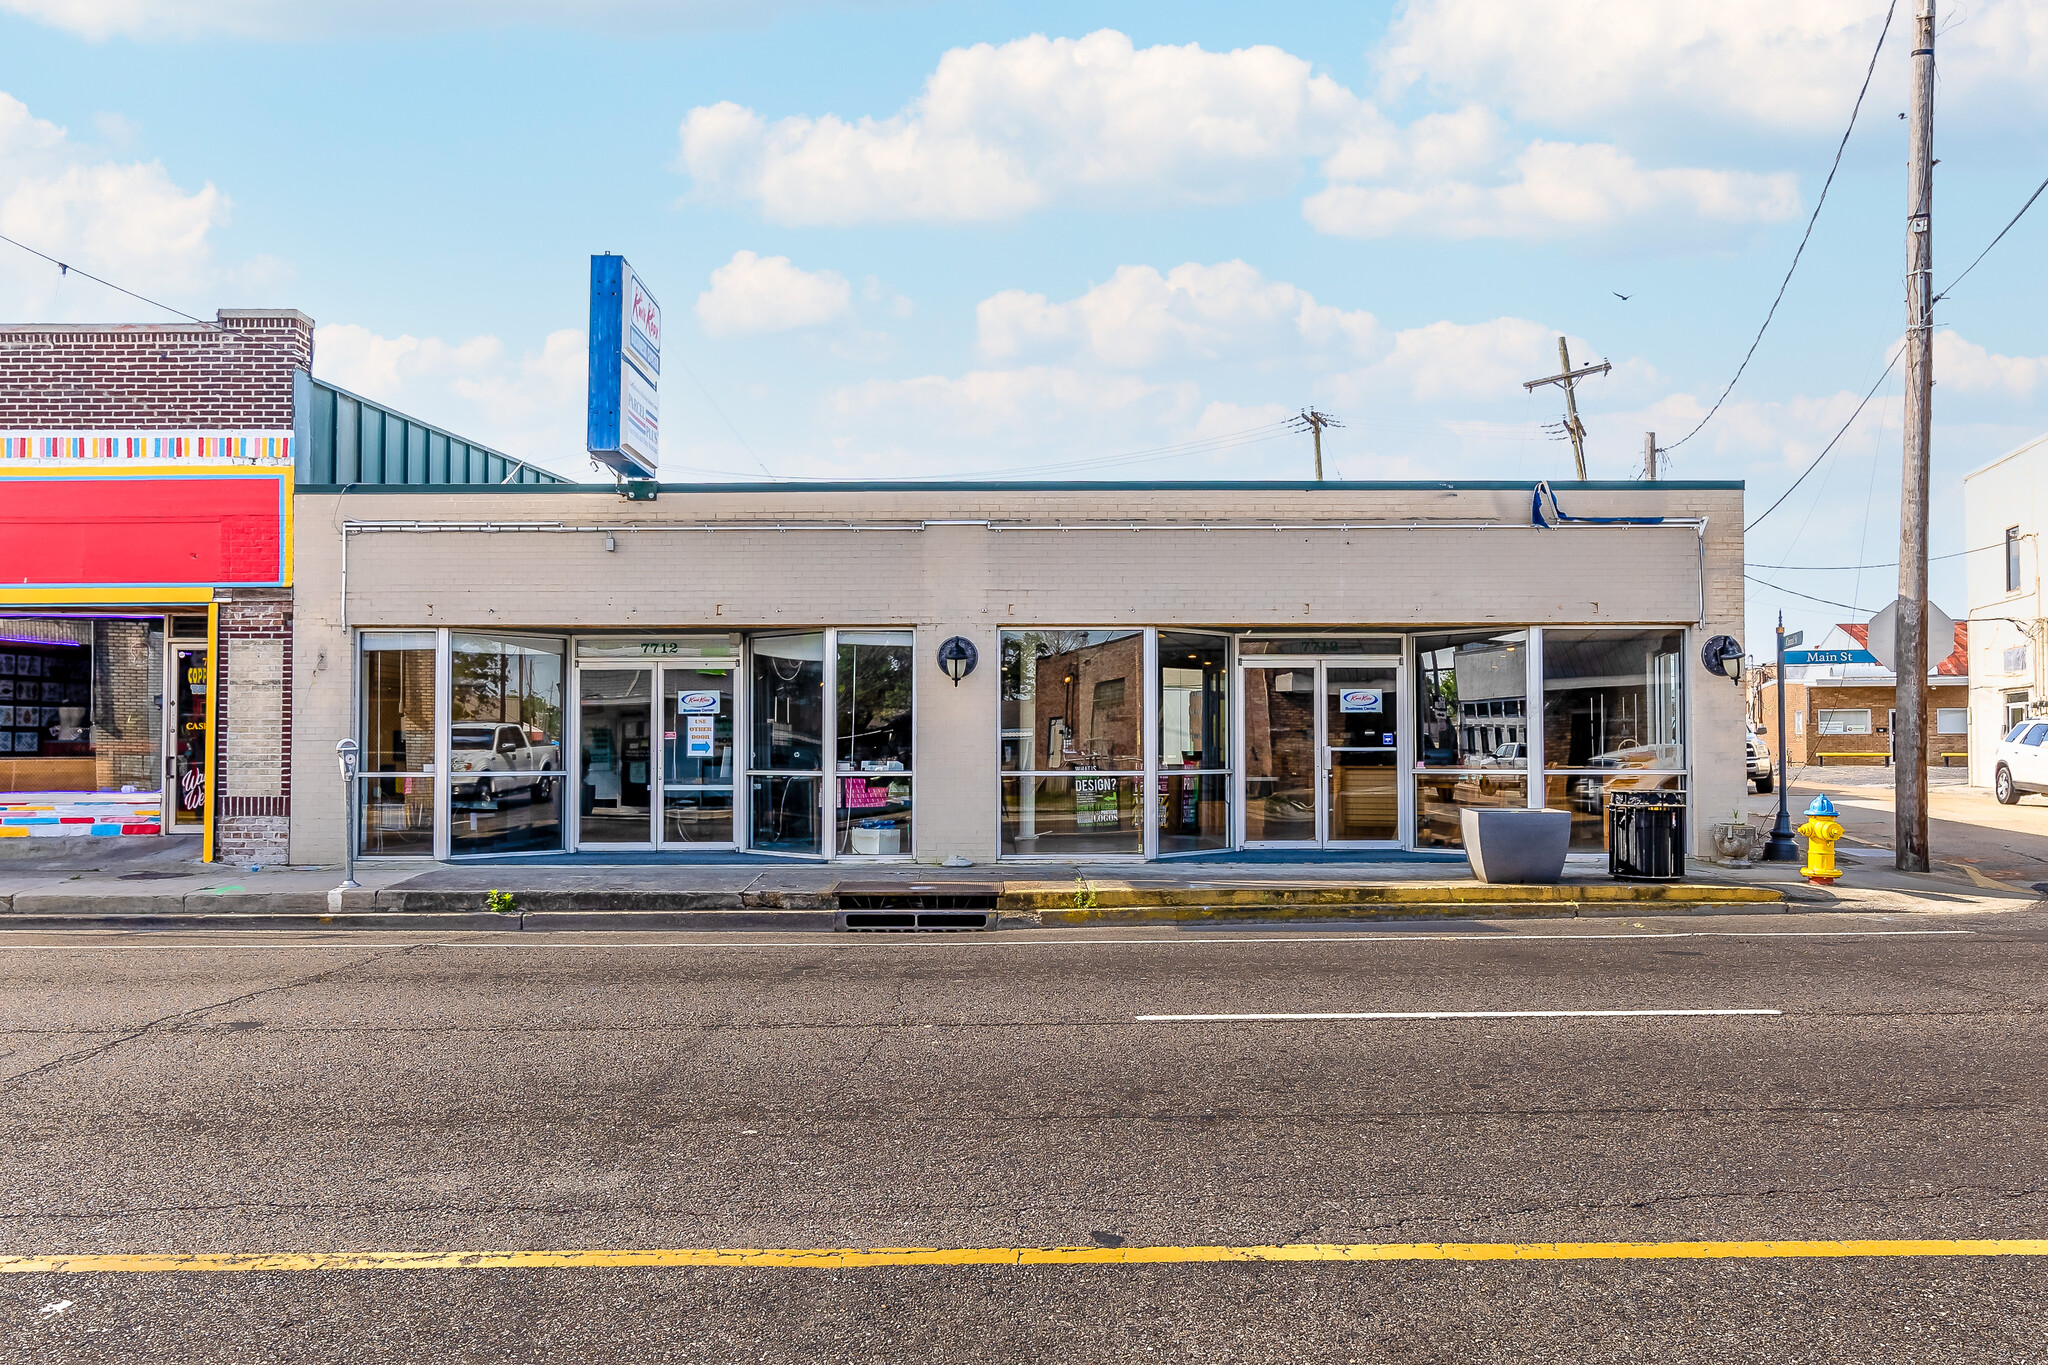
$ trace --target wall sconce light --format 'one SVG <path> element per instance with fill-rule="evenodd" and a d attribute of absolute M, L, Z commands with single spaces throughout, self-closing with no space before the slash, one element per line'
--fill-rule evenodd
<path fill-rule="evenodd" d="M 974 644 L 965 638 L 957 635 L 948 638 L 938 647 L 937 660 L 942 670 L 952 681 L 955 686 L 973 671 L 978 661 L 978 652 Z"/>

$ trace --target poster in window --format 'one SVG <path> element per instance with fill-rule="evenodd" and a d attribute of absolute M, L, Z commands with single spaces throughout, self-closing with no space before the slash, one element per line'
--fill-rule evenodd
<path fill-rule="evenodd" d="M 1116 777 L 1076 778 L 1074 784 L 1075 825 L 1079 828 L 1115 827 L 1118 823 L 1118 801 L 1120 785 Z"/>

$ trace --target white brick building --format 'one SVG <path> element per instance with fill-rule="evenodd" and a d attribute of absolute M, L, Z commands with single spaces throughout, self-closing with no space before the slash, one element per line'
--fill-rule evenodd
<path fill-rule="evenodd" d="M 1575 847 L 1602 848 L 1606 792 L 1649 785 L 1689 791 L 1696 833 L 1743 797 L 1743 692 L 1699 664 L 1699 643 L 1743 622 L 1742 487 L 1734 483 L 1561 484 L 1537 527 L 1530 484 L 665 485 L 651 504 L 596 486 L 433 482 L 432 444 L 395 479 L 387 443 L 372 469 L 347 414 L 310 440 L 297 495 L 293 860 L 336 861 L 346 828 L 335 741 L 353 736 L 365 753 L 357 843 L 366 856 L 450 856 L 629 848 L 843 858 L 1161 857 L 1248 847 L 1454 849 L 1460 806 L 1544 804 L 1573 810 Z M 979 660 L 957 685 L 940 666 L 941 644 L 958 636 Z"/>
<path fill-rule="evenodd" d="M 1989 786 L 1996 743 L 2020 719 L 2048 714 L 2048 666 L 2042 651 L 2048 636 L 2048 607 L 2043 598 L 2041 540 L 2048 518 L 2048 436 L 2043 436 L 1964 476 L 1964 496 L 1967 596 L 1969 601 L 1971 784 Z"/>

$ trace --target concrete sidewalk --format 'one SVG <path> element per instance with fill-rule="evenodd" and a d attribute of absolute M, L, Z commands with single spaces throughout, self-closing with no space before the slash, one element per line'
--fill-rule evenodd
<path fill-rule="evenodd" d="M 969 904 L 997 910 L 1004 925 L 1091 925 L 1188 920 L 1394 919 L 1487 915 L 1571 916 L 1814 911 L 1929 913 L 2019 908 L 2041 900 L 2039 892 L 1955 867 L 1919 877 L 1895 872 L 1882 850 L 1844 848 L 1845 881 L 1832 888 L 1810 886 L 1788 865 L 1730 868 L 1694 863 L 1677 883 L 1616 882 L 1598 858 L 1576 858 L 1558 886 L 1491 886 L 1476 881 L 1464 861 L 1341 862 L 1050 863 L 945 869 L 903 864 L 857 866 L 790 863 L 593 864 L 564 859 L 513 865 L 381 864 L 358 868 L 361 889 L 335 894 L 339 868 L 295 867 L 254 871 L 202 865 L 175 848 L 78 851 L 40 860 L 0 859 L 0 929 L 91 925 L 144 927 L 361 925 L 466 928 L 836 928 L 843 892 L 862 886 L 903 895 L 977 897 Z M 511 910 L 494 914 L 485 904 L 490 891 L 509 893 Z"/>

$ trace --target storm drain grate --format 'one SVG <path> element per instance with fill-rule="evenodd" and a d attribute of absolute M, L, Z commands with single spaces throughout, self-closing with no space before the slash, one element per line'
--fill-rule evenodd
<path fill-rule="evenodd" d="M 969 931 L 995 928 L 1001 887 L 995 884 L 951 882 L 839 883 L 834 889 L 838 910 L 838 926 L 843 930 L 876 932 Z"/>

